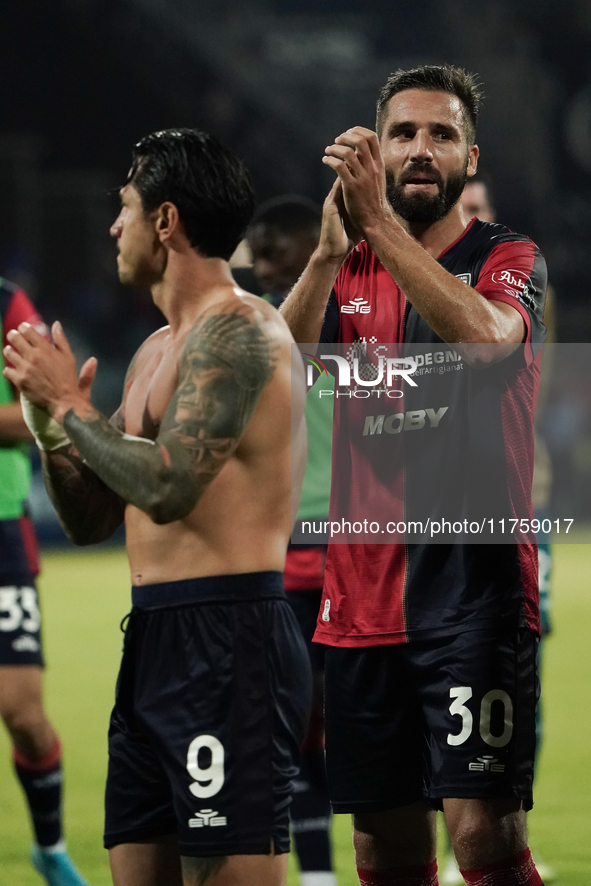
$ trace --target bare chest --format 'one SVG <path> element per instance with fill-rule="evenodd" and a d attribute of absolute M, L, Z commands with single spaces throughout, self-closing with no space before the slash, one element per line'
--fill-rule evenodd
<path fill-rule="evenodd" d="M 162 421 L 178 383 L 178 360 L 180 355 L 174 350 L 166 349 L 153 354 L 133 373 L 125 393 L 123 408 L 126 433 L 155 440 L 159 432 Z"/>

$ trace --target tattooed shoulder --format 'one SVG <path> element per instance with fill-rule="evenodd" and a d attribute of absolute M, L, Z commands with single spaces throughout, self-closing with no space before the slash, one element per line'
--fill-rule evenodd
<path fill-rule="evenodd" d="M 279 346 L 269 325 L 260 314 L 249 307 L 242 305 L 231 310 L 211 311 L 197 320 L 188 336 L 181 360 L 181 372 L 189 363 L 195 367 L 210 368 L 226 366 L 226 370 L 231 368 L 238 384 L 247 389 L 261 391 L 272 376 L 278 357 Z"/>
<path fill-rule="evenodd" d="M 240 306 L 229 311 L 222 307 L 199 318 L 188 335 L 179 366 L 179 383 L 163 421 L 159 438 L 167 447 L 181 444 L 190 455 L 195 473 L 200 475 L 200 482 L 215 475 L 237 446 L 250 420 L 260 395 L 272 376 L 278 359 L 278 346 L 251 309 Z"/>

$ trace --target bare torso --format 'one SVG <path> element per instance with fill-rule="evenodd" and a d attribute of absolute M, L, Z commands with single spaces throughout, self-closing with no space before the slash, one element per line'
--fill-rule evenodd
<path fill-rule="evenodd" d="M 237 304 L 250 305 L 259 317 L 264 332 L 276 345 L 277 360 L 273 374 L 263 390 L 237 447 L 220 471 L 205 489 L 193 511 L 185 518 L 158 526 L 140 509 L 129 503 L 124 510 L 132 584 L 140 585 L 202 576 L 282 569 L 292 524 L 293 498 L 298 496 L 305 459 L 304 384 L 292 386 L 292 339 L 283 321 L 271 307 L 253 296 L 233 296 Z M 122 405 L 123 428 L 127 434 L 154 440 L 179 381 L 179 362 L 187 334 L 174 336 L 169 326 L 150 337 L 139 351 L 128 377 Z M 295 359 L 293 371 L 304 376 Z M 292 441 L 292 413 L 295 431 Z"/>

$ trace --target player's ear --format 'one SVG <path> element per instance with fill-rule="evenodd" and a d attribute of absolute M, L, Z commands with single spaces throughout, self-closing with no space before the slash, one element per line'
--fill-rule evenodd
<path fill-rule="evenodd" d="M 175 205 L 170 202 L 165 202 L 160 206 L 156 212 L 156 231 L 161 242 L 169 239 L 179 230 L 180 224 L 178 211 Z"/>
<path fill-rule="evenodd" d="M 466 173 L 469 178 L 476 174 L 479 155 L 479 149 L 477 145 L 470 145 L 468 153 L 468 163 Z"/>

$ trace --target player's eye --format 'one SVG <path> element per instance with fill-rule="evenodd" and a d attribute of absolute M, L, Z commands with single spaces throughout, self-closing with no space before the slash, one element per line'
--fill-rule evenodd
<path fill-rule="evenodd" d="M 447 129 L 438 129 L 433 132 L 433 139 L 440 141 L 450 141 L 454 140 L 454 133 Z"/>

